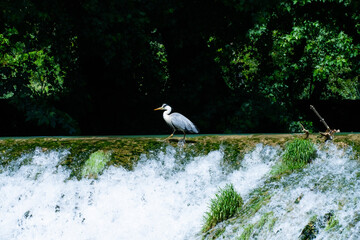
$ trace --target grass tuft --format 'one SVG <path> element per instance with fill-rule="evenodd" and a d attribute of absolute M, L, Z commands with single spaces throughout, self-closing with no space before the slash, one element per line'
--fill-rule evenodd
<path fill-rule="evenodd" d="M 288 172 L 293 172 L 294 170 L 301 169 L 307 165 L 307 164 L 312 162 L 312 160 L 316 158 L 316 149 L 314 143 L 307 139 L 295 139 L 285 145 L 285 150 L 283 154 L 281 163 L 275 166 L 274 174 L 282 174 Z"/>
<path fill-rule="evenodd" d="M 204 233 L 213 228 L 217 224 L 234 216 L 242 207 L 243 201 L 241 197 L 234 189 L 233 184 L 227 184 L 224 188 L 219 190 L 219 191 L 211 201 L 210 207 L 209 211 L 205 213 L 205 218 L 204 216 L 205 222 L 202 230 Z"/>

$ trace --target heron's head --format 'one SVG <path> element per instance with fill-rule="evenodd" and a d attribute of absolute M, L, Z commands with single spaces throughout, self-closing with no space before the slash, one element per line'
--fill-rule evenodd
<path fill-rule="evenodd" d="M 167 110 L 165 111 L 171 110 L 171 107 L 168 105 L 164 103 L 161 107 L 154 109 L 155 111 L 158 110 Z"/>

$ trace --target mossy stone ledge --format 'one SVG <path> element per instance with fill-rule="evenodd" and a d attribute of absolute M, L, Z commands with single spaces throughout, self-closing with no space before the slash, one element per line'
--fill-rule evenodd
<path fill-rule="evenodd" d="M 190 157 L 205 155 L 212 151 L 222 149 L 224 156 L 224 163 L 236 168 L 241 161 L 244 155 L 254 149 L 257 144 L 261 144 L 275 146 L 279 146 L 284 149 L 286 143 L 302 136 L 301 134 L 252 134 L 250 135 L 201 135 L 187 138 L 187 143 L 182 147 L 178 146 L 179 136 L 170 141 L 164 141 L 164 136 L 134 137 L 111 136 L 107 137 L 44 137 L 18 138 L 6 138 L 0 139 L 0 162 L 3 167 L 24 154 L 33 152 L 36 148 L 40 148 L 44 153 L 53 150 L 67 150 L 70 152 L 59 164 L 72 169 L 71 177 L 81 178 L 82 167 L 91 154 L 97 151 L 111 152 L 110 158 L 106 166 L 122 167 L 131 171 L 143 154 L 150 156 L 166 150 L 167 146 L 172 146 L 183 155 Z M 345 134 L 336 136 L 333 142 L 342 147 L 351 146 L 355 151 L 356 158 L 360 157 L 360 134 Z M 324 144 L 322 139 L 318 138 L 318 134 L 311 134 L 309 138 L 313 143 L 320 144 Z"/>

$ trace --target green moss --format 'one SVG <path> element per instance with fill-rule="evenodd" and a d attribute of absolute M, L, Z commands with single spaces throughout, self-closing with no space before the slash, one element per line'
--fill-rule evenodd
<path fill-rule="evenodd" d="M 257 223 L 256 226 L 257 229 L 261 231 L 265 225 L 267 223 L 271 220 L 273 215 L 274 215 L 273 212 L 267 212 L 269 213 L 265 213 Z"/>
<path fill-rule="evenodd" d="M 311 217 L 310 221 L 309 222 L 304 228 L 301 233 L 299 237 L 299 239 L 304 240 L 308 240 L 315 239 L 320 230 L 321 229 L 325 229 L 325 231 L 331 231 L 340 227 L 339 222 L 336 218 L 333 211 L 330 211 L 324 215 L 319 217 L 315 215 Z"/>
<path fill-rule="evenodd" d="M 327 223 L 327 225 L 325 229 L 327 231 L 332 231 L 338 229 L 340 227 L 339 222 L 338 218 L 337 220 L 335 216 L 331 216 Z"/>
<path fill-rule="evenodd" d="M 318 234 L 319 230 L 317 226 L 316 225 L 316 220 L 311 220 L 305 227 L 302 231 L 299 237 L 300 240 L 310 240 L 315 239 L 317 234 Z"/>
<path fill-rule="evenodd" d="M 256 238 L 261 231 L 262 231 L 266 224 L 270 230 L 274 225 L 275 223 L 273 216 L 273 212 L 269 212 L 264 214 L 263 215 L 258 222 L 257 220 L 256 224 L 250 224 L 244 228 L 244 230 L 241 235 L 239 239 L 240 240 L 245 240 L 250 239 L 250 237 Z"/>
<path fill-rule="evenodd" d="M 108 165 L 120 166 L 130 170 L 132 169 L 139 159 L 141 154 L 148 154 L 153 151 L 158 151 L 165 143 L 155 138 L 139 138 L 95 137 L 73 138 L 47 138 L 37 137 L 39 138 L 17 139 L 12 139 L 0 140 L 0 158 L 2 166 L 6 166 L 12 161 L 24 154 L 33 152 L 37 148 L 45 152 L 52 150 L 69 150 L 70 154 L 67 155 L 59 164 L 68 168 L 71 169 L 70 179 L 74 177 L 78 178 L 82 178 L 82 167 L 89 158 L 92 153 L 101 150 L 105 152 L 112 152 Z"/>
<path fill-rule="evenodd" d="M 211 201 L 209 211 L 205 213 L 203 231 L 204 233 L 211 229 L 217 224 L 232 217 L 239 212 L 243 203 L 241 196 L 235 191 L 232 184 L 227 184 L 224 188 L 219 190 L 215 197 Z"/>
<path fill-rule="evenodd" d="M 111 155 L 109 152 L 105 152 L 102 150 L 98 150 L 90 155 L 89 159 L 86 161 L 82 169 L 81 173 L 82 177 L 95 178 L 97 178 L 100 173 L 102 172 L 106 165 L 110 160 Z"/>
<path fill-rule="evenodd" d="M 274 224 L 273 212 L 268 212 L 263 215 L 259 221 L 254 224 L 249 224 L 246 226 L 245 226 L 243 231 L 238 240 L 247 240 L 251 238 L 249 237 L 256 237 L 261 231 L 265 226 L 267 224 L 269 224 L 269 230 L 271 226 L 272 228 Z"/>
<path fill-rule="evenodd" d="M 219 236 L 225 232 L 226 228 L 225 226 L 219 226 L 221 227 L 217 227 L 212 229 L 207 233 L 206 238 L 208 240 L 213 240 L 218 239 Z"/>
<path fill-rule="evenodd" d="M 273 231 L 273 229 L 277 220 L 279 220 L 275 217 L 272 217 L 269 221 L 269 230 L 272 231 Z"/>
<path fill-rule="evenodd" d="M 354 153 L 354 159 L 356 159 L 360 161 L 360 141 L 355 140 L 350 138 L 349 139 L 343 138 L 345 139 L 336 139 L 337 144 L 341 145 L 341 147 L 343 147 L 350 146 L 352 149 Z"/>
<path fill-rule="evenodd" d="M 271 197 L 271 196 L 267 190 L 265 189 L 263 189 L 259 188 L 261 189 L 256 189 L 250 194 L 250 198 L 249 199 L 244 206 L 242 211 L 242 215 L 246 215 L 248 217 L 254 216 L 261 208 L 261 207 L 265 205 L 270 201 Z"/>
<path fill-rule="evenodd" d="M 346 229 L 352 229 L 357 226 L 357 225 L 360 221 L 360 212 L 355 212 L 354 215 L 351 220 L 346 227 Z M 334 228 L 335 229 L 339 228 L 341 226 L 336 226 L 336 228 Z M 333 228 L 332 227 L 331 231 L 333 229 Z"/>
<path fill-rule="evenodd" d="M 176 151 L 176 156 L 181 162 L 185 163 L 197 156 L 203 156 L 214 150 L 221 150 L 223 153 L 223 164 L 225 168 L 233 169 L 237 169 L 240 165 L 244 155 L 254 149 L 256 145 L 260 143 L 268 145 L 284 147 L 290 141 L 295 139 L 297 135 L 278 134 L 280 135 L 246 135 L 206 136 L 193 137 L 188 139 L 184 147 L 179 147 L 176 138 L 167 143 L 163 138 L 149 137 L 78 137 L 73 138 L 43 137 L 7 139 L 0 140 L 0 164 L 5 167 L 11 162 L 24 154 L 31 153 L 37 148 L 45 152 L 52 150 L 69 150 L 69 153 L 59 164 L 71 169 L 71 173 L 70 178 L 81 178 L 82 167 L 87 159 L 89 159 L 91 153 L 101 150 L 112 153 L 108 165 L 112 165 L 118 167 L 122 167 L 128 170 L 132 170 L 140 158 L 140 156 L 144 154 L 150 157 L 157 156 L 160 151 L 165 151 L 168 146 L 174 147 Z M 335 138 L 335 143 L 344 146 L 352 146 L 356 153 L 360 148 L 360 135 L 340 135 Z M 310 135 L 311 141 L 317 141 L 316 135 Z"/>
<path fill-rule="evenodd" d="M 78 164 L 73 162 L 79 161 L 81 164 L 88 159 L 90 154 L 98 150 L 111 151 L 112 155 L 109 164 L 124 167 L 131 170 L 134 165 L 138 161 L 141 154 L 151 155 L 163 151 L 166 146 L 172 146 L 179 150 L 178 141 L 174 139 L 168 142 L 161 138 L 151 137 L 79 137 L 69 138 L 47 137 L 28 138 L 4 139 L 0 140 L 0 148 L 1 164 L 5 165 L 24 154 L 32 152 L 37 148 L 41 149 L 45 152 L 51 150 L 69 149 L 70 153 L 66 158 L 62 164 L 72 167 L 74 163 L 76 167 Z M 245 136 L 230 135 L 228 136 L 202 136 L 190 138 L 182 149 L 181 155 L 185 153 L 186 157 L 191 157 L 205 155 L 212 151 L 221 149 L 224 153 L 224 161 L 235 165 L 243 158 L 241 157 L 252 149 L 259 143 L 263 143 L 266 145 L 281 145 L 288 140 L 293 138 L 292 135 L 268 137 L 264 138 L 257 135 L 255 137 L 251 135 Z"/>
<path fill-rule="evenodd" d="M 239 240 L 246 240 L 250 239 L 251 236 L 255 226 L 254 224 L 250 224 L 248 225 L 247 225 L 244 229 L 242 233 L 238 239 Z"/>
<path fill-rule="evenodd" d="M 231 169 L 238 169 L 240 166 L 240 164 L 246 153 L 251 150 L 248 146 L 241 145 L 241 146 L 233 144 L 225 143 L 223 143 L 221 147 L 221 151 L 222 150 L 224 154 L 223 161 L 224 161 L 224 165 Z"/>

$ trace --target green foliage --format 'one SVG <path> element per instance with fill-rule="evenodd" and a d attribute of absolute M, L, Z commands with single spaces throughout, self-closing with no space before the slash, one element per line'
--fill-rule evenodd
<path fill-rule="evenodd" d="M 197 1 L 186 4 L 176 1 L 164 2 L 134 1 L 119 0 L 74 2 L 57 0 L 39 1 L 24 0 L 20 1 L 5 1 L 0 12 L 0 96 L 10 101 L 22 111 L 28 120 L 35 121 L 41 126 L 61 129 L 62 133 L 71 134 L 79 133 L 77 123 L 92 127 L 93 132 L 100 133 L 104 129 L 109 133 L 153 133 L 163 126 L 159 124 L 150 129 L 142 123 L 150 114 L 145 110 L 153 108 L 154 102 L 167 102 L 177 107 L 186 106 L 188 111 L 204 132 L 224 132 L 228 133 L 251 132 L 287 131 L 291 122 L 299 117 L 293 106 L 296 101 L 306 99 L 359 99 L 359 52 L 360 18 L 356 1 L 332 0 L 293 0 L 211 1 Z M 125 118 L 120 111 L 114 111 L 114 105 L 133 118 Z M 108 119 L 115 119 L 110 127 Z"/>
<path fill-rule="evenodd" d="M 289 171 L 291 172 L 295 170 L 303 168 L 307 164 L 311 162 L 316 156 L 316 149 L 314 144 L 310 140 L 304 139 L 296 139 L 286 144 L 284 152 L 280 163 L 274 167 L 273 174 L 281 174 Z"/>
<path fill-rule="evenodd" d="M 90 155 L 89 159 L 85 162 L 82 171 L 82 177 L 97 178 L 98 174 L 102 172 L 106 165 L 110 160 L 111 155 L 109 152 L 105 152 L 102 150 L 98 150 Z"/>
<path fill-rule="evenodd" d="M 63 90 L 64 76 L 65 74 L 58 63 L 55 61 L 55 57 L 51 55 L 51 46 L 42 49 L 34 50 L 27 50 L 30 48 L 23 42 L 10 40 L 20 38 L 16 29 L 12 28 L 13 29 L 7 29 L 5 33 L 0 35 L 1 48 L 0 49 L 0 61 L 2 65 L 0 75 L 2 79 L 1 84 L 1 94 L 3 98 L 9 98 L 20 95 L 20 98 L 32 98 L 54 96 Z M 26 39 L 29 36 L 25 36 Z"/>
<path fill-rule="evenodd" d="M 293 104 L 301 100 L 360 99 L 359 89 L 360 49 L 359 13 L 357 5 L 352 1 L 332 0 L 319 1 L 315 0 L 307 0 L 301 1 L 296 0 L 292 1 L 280 1 L 277 7 L 270 10 L 266 9 L 253 27 L 247 31 L 246 39 L 228 44 L 217 45 L 213 42 L 220 42 L 217 38 L 210 41 L 211 46 L 217 46 L 215 61 L 221 66 L 223 79 L 231 89 L 239 93 L 246 92 L 250 97 L 267 99 L 261 103 L 251 102 L 252 108 L 256 109 L 258 103 L 261 110 L 255 112 L 252 119 L 259 119 L 269 107 L 262 104 L 267 102 L 283 108 L 282 116 L 277 119 L 285 119 L 283 125 L 287 125 L 286 130 L 294 119 L 298 119 L 304 113 L 298 113 Z M 262 125 L 254 123 L 258 128 Z M 244 113 L 243 109 L 238 111 Z"/>
<path fill-rule="evenodd" d="M 64 82 L 65 72 L 57 61 L 51 50 L 51 45 L 38 49 L 34 49 L 30 47 L 32 41 L 36 41 L 32 34 L 28 34 L 21 36 L 15 28 L 9 28 L 2 34 L 0 34 L 0 62 L 1 66 L 0 71 L 0 98 L 4 99 L 8 99 L 19 109 L 25 113 L 26 120 L 31 121 L 37 121 L 39 125 L 45 125 L 54 128 L 59 126 L 63 128 L 71 134 L 76 132 L 76 125 L 70 116 L 54 107 L 52 103 L 58 100 L 60 95 L 64 90 Z"/>
<path fill-rule="evenodd" d="M 224 188 L 219 190 L 219 191 L 211 201 L 209 212 L 206 212 L 205 221 L 202 231 L 206 232 L 212 228 L 217 224 L 232 217 L 237 213 L 238 213 L 242 206 L 243 202 L 241 197 L 234 189 L 233 184 L 227 184 Z"/>
<path fill-rule="evenodd" d="M 307 129 L 310 133 L 313 133 L 314 131 L 313 122 L 307 121 L 294 121 L 289 124 L 289 132 L 292 133 L 303 133 L 302 128 L 300 124 L 302 124 L 306 130 Z"/>
<path fill-rule="evenodd" d="M 252 90 L 256 87 L 260 93 L 273 101 L 282 102 L 299 99 L 308 99 L 314 97 L 318 99 L 340 98 L 349 99 L 359 99 L 358 86 L 359 88 L 358 75 L 359 59 L 360 55 L 358 42 L 354 41 L 352 36 L 342 30 L 335 15 L 330 14 L 337 10 L 329 6 L 337 6 L 331 1 L 310 1 L 283 1 L 274 13 L 263 23 L 258 24 L 249 31 L 247 44 L 237 50 L 234 48 L 233 57 L 230 64 L 237 66 L 241 74 L 241 78 L 233 78 L 231 85 Z M 350 4 L 344 0 L 337 3 L 340 11 L 350 11 L 344 7 Z M 312 13 L 308 11 L 312 5 L 319 9 L 318 16 L 310 17 Z M 357 14 L 349 15 L 349 21 L 355 21 Z M 330 12 L 322 12 L 328 9 L 330 7 Z"/>

